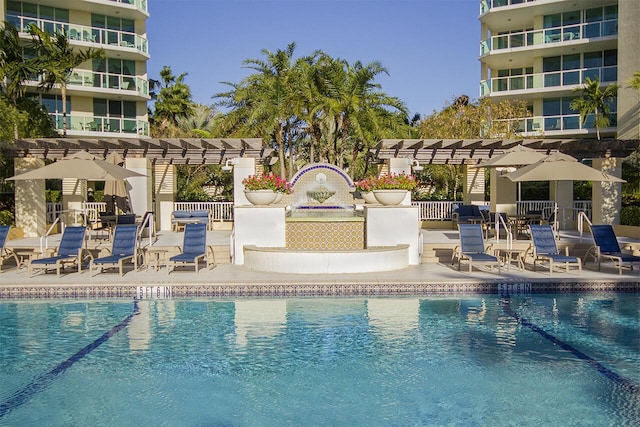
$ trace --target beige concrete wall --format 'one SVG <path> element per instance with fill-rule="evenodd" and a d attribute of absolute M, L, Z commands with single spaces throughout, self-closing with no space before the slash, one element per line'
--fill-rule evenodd
<path fill-rule="evenodd" d="M 154 186 L 156 198 L 155 199 L 156 227 L 162 230 L 171 230 L 171 216 L 177 191 L 176 176 L 175 165 L 154 165 Z"/>
<path fill-rule="evenodd" d="M 629 88 L 627 81 L 636 71 L 640 71 L 640 24 L 640 1 L 634 0 L 620 0 L 618 4 L 618 80 L 620 86 L 618 93 L 618 127 L 617 138 L 622 139 L 640 139 L 640 90 Z"/>
<path fill-rule="evenodd" d="M 467 166 L 463 166 L 464 173 L 463 192 L 463 200 L 465 204 L 471 204 L 474 202 L 484 202 L 485 184 L 485 169 Z"/>

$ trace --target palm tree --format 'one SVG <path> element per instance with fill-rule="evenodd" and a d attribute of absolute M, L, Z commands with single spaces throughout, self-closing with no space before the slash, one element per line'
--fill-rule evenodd
<path fill-rule="evenodd" d="M 25 82 L 33 77 L 37 71 L 37 67 L 34 59 L 25 57 L 23 47 L 20 42 L 18 31 L 14 25 L 9 22 L 5 22 L 4 27 L 0 32 L 0 83 L 6 96 L 10 100 L 14 107 L 17 107 L 19 98 L 22 98 L 26 90 Z M 17 121 L 14 125 L 14 139 L 19 138 Z"/>
<path fill-rule="evenodd" d="M 183 73 L 177 76 L 173 75 L 171 68 L 165 65 L 160 72 L 161 82 L 159 86 L 159 90 L 156 96 L 155 109 L 153 117 L 155 122 L 168 126 L 173 127 L 177 126 L 179 117 L 187 117 L 193 114 L 195 104 L 192 100 L 191 88 L 183 81 L 188 73 Z"/>
<path fill-rule="evenodd" d="M 79 49 L 74 48 L 70 43 L 67 33 L 64 31 L 57 32 L 53 35 L 40 29 L 34 24 L 30 24 L 29 31 L 33 38 L 34 46 L 38 55 L 35 59 L 39 67 L 39 72 L 42 79 L 39 88 L 49 91 L 56 85 L 60 86 L 63 115 L 63 136 L 67 136 L 67 118 L 66 95 L 68 81 L 73 69 L 87 61 L 104 57 L 104 50 L 95 48 Z"/>
<path fill-rule="evenodd" d="M 628 83 L 630 87 L 636 89 L 640 90 L 640 71 L 636 71 L 633 76 L 634 77 L 629 78 Z"/>
<path fill-rule="evenodd" d="M 350 162 L 349 174 L 353 178 L 356 158 L 360 152 L 366 151 L 366 144 L 371 140 L 365 137 L 365 129 L 374 134 L 384 127 L 402 127 L 402 118 L 407 116 L 407 110 L 403 102 L 397 98 L 388 96 L 379 90 L 381 86 L 373 81 L 381 73 L 388 74 L 387 70 L 378 62 L 372 62 L 365 66 L 358 60 L 352 66 L 345 61 L 337 60 L 327 83 L 328 112 L 334 119 L 337 129 L 337 134 L 334 138 L 334 149 L 337 159 L 337 165 L 342 168 L 345 161 L 345 152 L 350 146 L 352 151 Z M 401 112 L 399 116 L 394 111 Z"/>
<path fill-rule="evenodd" d="M 600 129 L 608 127 L 610 123 L 611 106 L 611 102 L 615 99 L 619 85 L 615 84 L 611 84 L 602 89 L 598 78 L 593 79 L 586 77 L 583 86 L 574 90 L 582 92 L 581 97 L 574 99 L 570 105 L 571 109 L 579 112 L 583 125 L 591 114 L 594 116 L 594 126 L 596 130 L 597 138 L 600 141 Z"/>

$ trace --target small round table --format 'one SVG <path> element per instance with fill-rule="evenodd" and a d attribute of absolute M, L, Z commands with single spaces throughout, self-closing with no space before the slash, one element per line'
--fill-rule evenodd
<path fill-rule="evenodd" d="M 528 249 L 496 249 L 493 254 L 500 259 L 505 263 L 507 270 L 509 270 L 512 262 L 515 261 L 519 269 L 524 271 L 525 267 L 524 257 Z"/>

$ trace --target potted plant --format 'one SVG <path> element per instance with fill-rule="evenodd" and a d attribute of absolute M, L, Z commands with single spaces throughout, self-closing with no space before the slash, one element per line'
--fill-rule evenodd
<path fill-rule="evenodd" d="M 290 194 L 292 190 L 291 184 L 287 181 L 274 174 L 262 174 L 260 175 L 251 175 L 244 179 L 243 178 L 244 192 L 249 202 L 255 205 L 267 205 L 276 202 L 285 194 Z"/>
<path fill-rule="evenodd" d="M 361 195 L 365 203 L 378 203 L 373 193 L 373 188 L 377 179 L 376 177 L 367 177 L 355 182 L 354 184 L 356 189 Z"/>
<path fill-rule="evenodd" d="M 377 178 L 372 186 L 373 193 L 376 199 L 380 204 L 387 205 L 398 205 L 404 200 L 408 192 L 412 190 L 417 186 L 417 182 L 414 176 L 402 173 L 400 174 L 391 174 L 382 176 Z"/>

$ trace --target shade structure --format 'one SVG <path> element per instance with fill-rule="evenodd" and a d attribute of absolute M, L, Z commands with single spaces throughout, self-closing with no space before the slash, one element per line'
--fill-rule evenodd
<path fill-rule="evenodd" d="M 507 150 L 502 154 L 481 163 L 479 166 L 488 168 L 492 167 L 496 168 L 503 167 L 517 167 L 531 164 L 544 159 L 547 155 L 522 145 L 518 145 Z"/>
<path fill-rule="evenodd" d="M 106 203 L 106 210 L 109 212 L 116 212 L 116 206 L 120 212 L 126 213 L 131 211 L 130 202 L 129 203 L 127 184 L 125 180 L 109 180 L 105 182 L 104 193 L 104 199 Z M 105 160 L 105 161 L 121 168 L 124 163 L 124 159 L 115 151 L 109 154 Z"/>
<path fill-rule="evenodd" d="M 529 165 L 523 167 L 513 172 L 504 175 L 502 176 L 514 182 L 537 181 L 593 181 L 616 182 L 626 182 L 622 179 L 608 174 L 592 167 L 583 164 L 573 157 L 562 153 L 557 153 L 545 157 L 541 160 Z"/>
<path fill-rule="evenodd" d="M 606 173 L 592 167 L 583 164 L 573 157 L 562 153 L 554 153 L 537 162 L 524 167 L 502 176 L 514 182 L 539 181 L 554 181 L 557 193 L 558 181 L 582 181 L 615 182 L 619 183 L 626 182 L 622 179 Z M 554 206 L 554 226 L 557 230 L 557 201 Z"/>
<path fill-rule="evenodd" d="M 140 177 L 145 176 L 136 172 L 125 169 L 121 167 L 96 158 L 83 150 L 66 158 L 62 159 L 43 167 L 18 175 L 8 178 L 8 180 L 27 180 L 50 179 L 82 179 L 90 181 L 117 181 L 135 177 Z"/>

